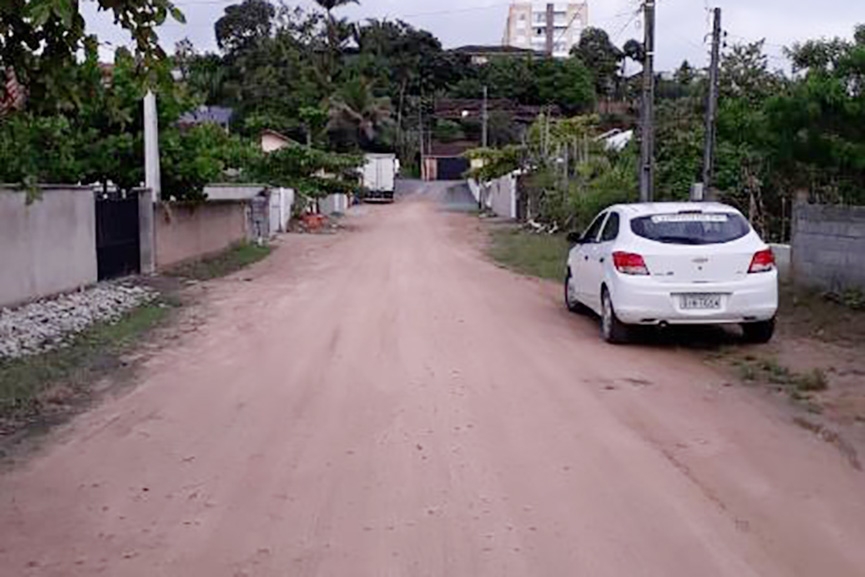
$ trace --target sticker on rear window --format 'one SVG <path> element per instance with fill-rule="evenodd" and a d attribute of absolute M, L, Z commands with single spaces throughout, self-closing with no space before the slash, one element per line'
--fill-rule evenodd
<path fill-rule="evenodd" d="M 726 223 L 729 219 L 728 215 L 716 213 L 715 214 L 697 213 L 684 213 L 682 214 L 656 215 L 651 217 L 652 223 L 667 223 L 690 222 L 719 223 Z"/>

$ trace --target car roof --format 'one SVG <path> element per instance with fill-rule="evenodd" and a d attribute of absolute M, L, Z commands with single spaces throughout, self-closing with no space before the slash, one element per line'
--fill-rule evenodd
<path fill-rule="evenodd" d="M 721 211 L 739 213 L 739 211 L 733 207 L 722 203 L 714 202 L 656 202 L 652 203 L 640 203 L 620 204 L 612 206 L 609 210 L 617 209 L 626 214 L 631 218 L 636 218 L 642 216 L 657 214 L 665 214 L 676 213 L 686 211 L 697 211 L 714 212 Z"/>

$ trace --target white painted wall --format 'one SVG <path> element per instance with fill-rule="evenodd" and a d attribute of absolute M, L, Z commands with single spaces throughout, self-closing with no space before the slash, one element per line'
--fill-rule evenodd
<path fill-rule="evenodd" d="M 476 202 L 480 202 L 481 186 L 475 179 L 469 179 L 468 184 L 470 191 Z"/>
<path fill-rule="evenodd" d="M 287 231 L 289 222 L 291 218 L 295 195 L 294 190 L 289 188 L 277 188 L 271 190 L 270 205 L 270 230 L 271 234 Z"/>
<path fill-rule="evenodd" d="M 468 186 L 475 200 L 483 199 L 483 205 L 498 216 L 513 219 L 517 219 L 517 183 L 516 172 L 485 183 L 480 184 L 472 179 L 468 179 Z"/>
<path fill-rule="evenodd" d="M 336 213 L 344 213 L 348 210 L 349 204 L 348 196 L 344 194 L 332 194 L 320 200 L 319 202 L 320 214 L 329 215 Z"/>
<path fill-rule="evenodd" d="M 97 282 L 97 266 L 94 193 L 88 187 L 45 187 L 41 197 L 30 204 L 26 204 L 26 193 L 22 191 L 0 190 L 0 306 L 6 306 L 75 289 Z"/>

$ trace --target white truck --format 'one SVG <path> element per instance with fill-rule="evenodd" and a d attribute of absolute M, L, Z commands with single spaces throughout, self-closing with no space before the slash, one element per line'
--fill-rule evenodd
<path fill-rule="evenodd" d="M 382 154 L 370 153 L 365 155 L 366 161 L 362 171 L 362 184 L 365 190 L 365 201 L 375 201 L 394 202 L 395 178 L 399 171 L 399 162 L 394 154 Z"/>

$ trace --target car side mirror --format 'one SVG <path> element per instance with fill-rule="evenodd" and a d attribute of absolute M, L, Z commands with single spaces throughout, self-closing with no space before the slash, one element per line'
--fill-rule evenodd
<path fill-rule="evenodd" d="M 566 237 L 568 242 L 573 245 L 582 244 L 583 240 L 582 234 L 577 232 L 570 232 Z"/>

